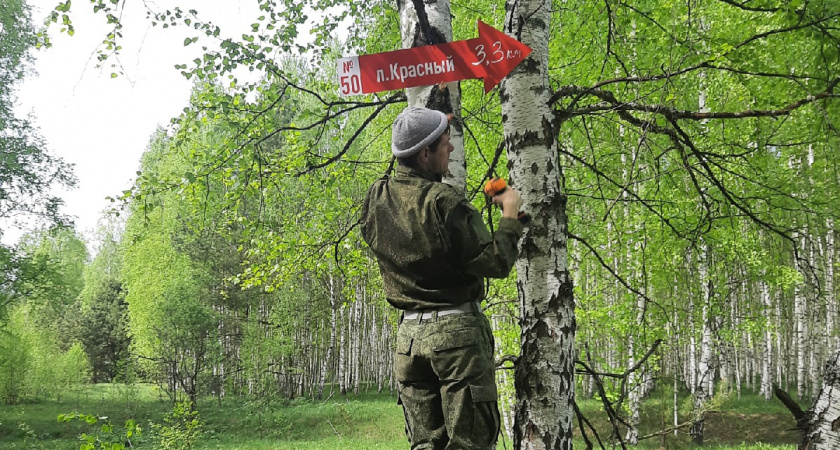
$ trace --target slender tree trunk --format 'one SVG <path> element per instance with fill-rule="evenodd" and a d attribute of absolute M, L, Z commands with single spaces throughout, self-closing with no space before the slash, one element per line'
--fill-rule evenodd
<path fill-rule="evenodd" d="M 387 315 L 383 313 L 381 325 L 381 337 L 379 341 L 379 349 L 378 353 L 379 357 L 379 367 L 377 392 L 382 392 L 385 383 L 386 373 L 385 371 L 389 361 L 388 355 L 390 354 L 390 346 L 386 344 L 390 342 L 390 328 L 387 322 Z"/>
<path fill-rule="evenodd" d="M 361 299 L 357 297 L 355 308 L 354 327 L 354 345 L 353 386 L 354 395 L 360 394 L 361 370 L 362 363 L 361 358 L 361 349 L 363 341 L 364 332 L 363 319 L 364 306 L 363 299 L 363 292 L 356 295 L 361 295 Z"/>
<path fill-rule="evenodd" d="M 687 316 L 689 327 L 688 356 L 688 375 L 687 379 L 689 383 L 689 390 L 692 395 L 696 395 L 698 384 L 698 372 L 697 353 L 698 355 L 696 337 L 697 335 L 695 313 L 697 308 L 694 294 L 689 296 L 689 302 Z M 686 259 L 690 267 L 694 264 L 690 253 Z"/>
<path fill-rule="evenodd" d="M 346 369 L 346 363 L 347 355 L 345 343 L 346 337 L 346 332 L 347 328 L 344 320 L 346 305 L 342 305 L 340 308 L 340 333 L 339 352 L 338 371 L 337 378 L 341 395 L 346 395 L 346 381 L 345 377 Z"/>
<path fill-rule="evenodd" d="M 628 394 L 628 405 L 630 413 L 629 421 L 631 426 L 627 429 L 626 439 L 627 443 L 633 445 L 637 445 L 639 436 L 638 426 L 641 422 L 641 402 L 647 392 L 647 388 L 649 378 L 644 367 L 640 367 L 638 371 L 631 372 L 628 379 L 628 385 L 630 390 Z M 640 331 L 644 325 L 644 317 L 647 307 L 645 297 L 638 295 L 636 305 L 636 312 L 635 327 Z M 640 350 L 635 348 L 635 331 L 631 331 L 629 337 L 629 356 L 628 367 L 633 367 L 636 363 L 635 353 L 640 351 Z M 637 254 L 642 251 L 637 245 Z"/>
<path fill-rule="evenodd" d="M 695 444 L 702 445 L 704 438 L 705 419 L 704 408 L 713 395 L 714 377 L 714 371 L 712 366 L 713 344 L 713 325 L 715 318 L 712 309 L 712 303 L 713 289 L 709 274 L 711 267 L 709 251 L 707 244 L 703 244 L 702 255 L 699 262 L 700 273 L 699 277 L 702 289 L 702 296 L 703 300 L 702 311 L 703 333 L 702 331 L 700 358 L 698 363 L 697 386 L 695 390 L 694 419 L 689 432 Z"/>
<path fill-rule="evenodd" d="M 800 399 L 804 398 L 806 385 L 807 351 L 808 332 L 805 287 L 802 283 L 796 285 L 794 295 L 794 311 L 795 329 L 794 333 L 797 358 L 797 364 L 796 368 L 797 378 L 797 395 Z M 803 276 L 807 281 L 808 277 L 806 272 L 807 268 L 803 267 L 801 261 L 796 262 L 797 269 Z M 805 249 L 805 240 L 804 236 L 800 236 L 797 240 L 801 249 Z"/>
<path fill-rule="evenodd" d="M 826 331 L 828 338 L 828 348 L 834 348 L 840 344 L 840 340 L 836 334 L 837 319 L 838 313 L 838 302 L 834 288 L 834 265 L 836 260 L 835 255 L 834 225 L 833 220 L 829 218 L 827 222 L 826 245 L 826 264 L 825 286 L 827 309 L 826 326 Z"/>
<path fill-rule="evenodd" d="M 451 185 L 463 194 L 466 189 L 466 160 L 465 156 L 463 126 L 461 120 L 461 95 L 459 83 L 454 82 L 439 86 L 426 86 L 406 89 L 409 106 L 422 106 L 453 114 L 455 119 L 451 121 L 450 142 L 455 148 L 450 156 L 449 171 L 444 178 L 444 182 Z M 402 45 L 404 49 L 427 45 L 433 45 L 452 41 L 451 5 L 449 0 L 398 0 Z"/>
<path fill-rule="evenodd" d="M 772 375 L 773 334 L 771 330 L 771 326 L 773 314 L 773 305 L 768 285 L 765 281 L 761 281 L 761 294 L 764 314 L 766 322 L 764 326 L 764 339 L 762 357 L 762 372 L 760 392 L 768 402 L 772 397 L 773 393 L 772 386 L 773 382 Z"/>
<path fill-rule="evenodd" d="M 523 209 L 533 216 L 520 243 L 521 253 L 516 265 L 518 278 L 517 285 L 521 307 L 521 354 L 515 369 L 517 404 L 514 431 L 514 446 L 520 449 L 571 449 L 574 412 L 575 324 L 572 282 L 568 272 L 566 198 L 560 187 L 561 175 L 557 147 L 558 123 L 548 103 L 550 94 L 548 82 L 548 45 L 550 29 L 552 11 L 544 1 L 524 0 L 506 3 L 505 32 L 529 46 L 534 52 L 499 85 L 503 124 L 512 184 L 521 194 L 524 202 Z"/>
<path fill-rule="evenodd" d="M 505 396 L 499 399 L 499 407 L 502 420 L 502 426 L 506 436 L 511 437 L 513 434 L 513 421 L 514 415 L 512 411 L 516 406 Z M 511 385 L 508 369 L 497 370 L 497 381 L 500 392 L 508 392 Z M 492 327 L 495 332 L 501 328 L 499 324 L 500 321 L 498 315 L 493 315 L 491 318 Z M 501 347 L 497 341 L 494 350 L 495 359 L 499 360 L 503 355 Z"/>
<path fill-rule="evenodd" d="M 317 396 L 318 400 L 322 398 L 326 377 L 331 365 L 336 342 L 336 320 L 337 292 L 334 278 L 329 274 L 328 281 L 328 288 L 330 299 L 330 336 L 326 354 L 322 362 Z"/>

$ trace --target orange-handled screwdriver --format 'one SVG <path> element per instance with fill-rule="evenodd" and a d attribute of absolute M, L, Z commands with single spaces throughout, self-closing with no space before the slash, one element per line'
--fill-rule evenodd
<path fill-rule="evenodd" d="M 494 197 L 504 192 L 507 188 L 507 182 L 502 178 L 494 178 L 489 179 L 486 183 L 484 187 L 483 192 L 489 197 Z M 531 217 L 526 213 L 520 211 L 518 215 L 518 220 L 524 224 L 530 221 Z"/>

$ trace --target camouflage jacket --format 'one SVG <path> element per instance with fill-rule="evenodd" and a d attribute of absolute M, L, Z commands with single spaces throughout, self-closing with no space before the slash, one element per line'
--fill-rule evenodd
<path fill-rule="evenodd" d="M 399 166 L 394 177 L 377 180 L 369 190 L 362 209 L 362 235 L 378 259 L 387 300 L 395 307 L 403 310 L 438 309 L 483 299 L 483 277 L 502 278 L 508 276 L 517 256 L 517 242 L 523 231 L 523 225 L 516 219 L 502 218 L 494 237 L 489 233 L 478 210 L 449 185 L 436 181 L 432 174 Z"/>

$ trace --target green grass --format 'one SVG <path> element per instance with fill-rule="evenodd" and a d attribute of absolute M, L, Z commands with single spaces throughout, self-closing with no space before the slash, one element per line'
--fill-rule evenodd
<path fill-rule="evenodd" d="M 229 449 L 233 450 L 280 449 L 332 450 L 341 449 L 407 449 L 402 413 L 394 398 L 386 394 L 367 393 L 345 397 L 335 396 L 323 401 L 300 399 L 263 404 L 228 398 L 219 405 L 216 399 L 205 399 L 198 404 L 205 431 L 195 449 Z M 0 448 L 75 450 L 79 448 L 78 435 L 94 431 L 92 427 L 79 421 L 58 423 L 58 415 L 75 411 L 108 417 L 117 428 L 132 417 L 143 427 L 144 436 L 132 440 L 136 448 L 153 448 L 149 420 L 160 424 L 173 405 L 152 386 L 140 385 L 130 389 L 119 385 L 96 385 L 67 396 L 60 402 L 43 400 L 19 405 L 0 405 Z M 730 450 L 793 450 L 799 435 L 790 430 L 794 425 L 792 417 L 778 401 L 767 402 L 754 396 L 746 396 L 741 399 L 729 398 L 722 401 L 718 411 L 710 413 L 707 419 L 705 449 Z M 648 398 L 643 410 L 642 435 L 669 427 L 673 419 L 668 394 Z M 596 428 L 608 449 L 609 424 L 600 409 L 600 404 L 593 400 L 579 400 L 583 412 Z M 683 429 L 676 438 L 672 434 L 643 441 L 638 449 L 676 449 L 693 448 Z M 576 424 L 576 448 L 586 448 Z M 501 441 L 498 448 L 513 449 L 512 443 Z"/>

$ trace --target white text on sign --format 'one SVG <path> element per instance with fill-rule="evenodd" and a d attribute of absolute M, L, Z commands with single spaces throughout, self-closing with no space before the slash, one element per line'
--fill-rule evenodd
<path fill-rule="evenodd" d="M 486 65 L 498 63 L 506 59 L 512 59 L 521 57 L 522 55 L 521 51 L 517 49 L 515 50 L 507 50 L 507 52 L 502 50 L 502 43 L 499 41 L 495 41 L 492 45 L 493 50 L 492 53 L 492 59 L 488 59 L 488 56 L 485 51 L 485 46 L 482 44 L 477 45 L 474 50 L 479 59 L 479 60 L 470 64 L 477 66 L 482 64 L 482 63 Z"/>
<path fill-rule="evenodd" d="M 390 72 L 390 78 L 386 76 L 384 70 L 376 70 L 376 78 L 377 82 L 385 82 L 393 80 L 399 80 L 403 81 L 408 78 L 420 77 L 429 75 L 455 71 L 454 63 L 451 59 L 448 59 L 437 62 L 432 62 L 413 65 L 400 66 L 397 62 L 389 66 Z"/>

